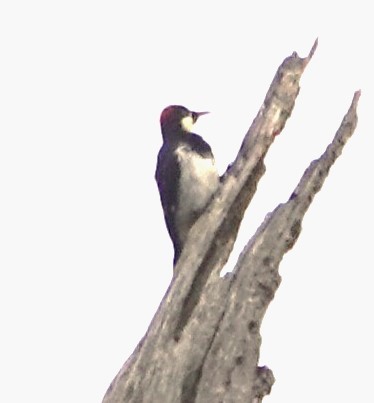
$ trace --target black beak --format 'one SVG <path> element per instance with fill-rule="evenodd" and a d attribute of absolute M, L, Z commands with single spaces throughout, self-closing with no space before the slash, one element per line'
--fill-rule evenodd
<path fill-rule="evenodd" d="M 195 123 L 200 116 L 208 114 L 210 112 L 192 112 L 192 114 L 193 122 Z"/>

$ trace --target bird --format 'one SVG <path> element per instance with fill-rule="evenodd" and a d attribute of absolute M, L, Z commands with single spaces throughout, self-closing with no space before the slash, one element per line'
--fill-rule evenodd
<path fill-rule="evenodd" d="M 209 112 L 194 112 L 181 105 L 170 105 L 163 110 L 160 117 L 160 121 L 163 143 L 158 153 L 155 177 L 160 195 L 166 226 L 174 247 L 174 254 L 173 265 L 175 266 L 179 258 L 191 227 L 204 211 L 218 189 L 220 178 L 216 166 L 214 157 L 210 146 L 202 137 L 192 132 L 193 126 L 199 117 Z"/>

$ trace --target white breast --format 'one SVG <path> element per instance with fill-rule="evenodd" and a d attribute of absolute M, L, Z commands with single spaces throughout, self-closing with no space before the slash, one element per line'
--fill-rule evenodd
<path fill-rule="evenodd" d="M 180 189 L 177 217 L 181 228 L 184 221 L 188 227 L 192 217 L 204 209 L 218 188 L 219 180 L 219 176 L 215 164 L 214 159 L 204 158 L 198 154 L 191 151 L 189 147 L 182 147 L 177 148 L 176 153 L 181 166 Z"/>

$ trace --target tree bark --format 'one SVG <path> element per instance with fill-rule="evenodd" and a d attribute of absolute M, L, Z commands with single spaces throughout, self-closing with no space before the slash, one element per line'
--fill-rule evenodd
<path fill-rule="evenodd" d="M 237 158 L 222 177 L 221 186 L 212 202 L 192 228 L 175 270 L 174 277 L 146 334 L 113 381 L 103 399 L 103 403 L 151 402 L 155 403 L 260 402 L 263 396 L 269 393 L 274 380 L 271 370 L 265 367 L 257 367 L 261 342 L 260 327 L 264 314 L 280 283 L 278 267 L 283 256 L 294 244 L 301 230 L 302 220 L 315 195 L 321 188 L 330 168 L 340 154 L 348 138 L 353 134 L 357 121 L 356 109 L 360 92 L 355 93 L 352 103 L 333 140 L 321 157 L 310 164 L 287 202 L 279 205 L 272 213 L 268 214 L 263 223 L 245 247 L 233 271 L 222 278 L 220 273 L 231 252 L 245 211 L 256 190 L 257 183 L 265 171 L 264 158 L 276 135 L 280 133 L 292 111 L 299 91 L 299 81 L 317 46 L 317 40 L 308 56 L 301 59 L 295 52 L 281 64 L 259 111 L 244 139 Z"/>

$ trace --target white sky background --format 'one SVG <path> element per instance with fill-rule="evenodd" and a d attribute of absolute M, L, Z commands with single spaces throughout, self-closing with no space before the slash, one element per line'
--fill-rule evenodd
<path fill-rule="evenodd" d="M 111 381 L 144 334 L 168 286 L 172 272 L 172 247 L 165 227 L 154 177 L 156 158 L 161 142 L 158 118 L 163 107 L 177 102 L 192 109 L 212 111 L 196 125 L 196 131 L 212 145 L 221 173 L 235 157 L 243 137 L 261 105 L 279 64 L 295 50 L 305 57 L 318 36 L 319 46 L 301 81 L 301 91 L 291 119 L 273 145 L 266 160 L 267 170 L 243 223 L 231 266 L 238 254 L 268 212 L 287 199 L 310 161 L 320 156 L 335 133 L 357 89 L 363 90 L 359 106 L 359 125 L 304 219 L 302 233 L 294 248 L 285 256 L 280 269 L 283 281 L 265 317 L 262 328 L 263 339 L 260 362 L 272 368 L 277 380 L 266 402 L 292 402 L 373 401 L 372 368 L 374 360 L 372 227 L 373 139 L 372 121 L 374 100 L 373 24 L 370 3 L 362 1 L 303 5 L 299 2 L 206 2 L 42 1 L 2 1 L 0 8 L 0 402 L 100 402 Z"/>

